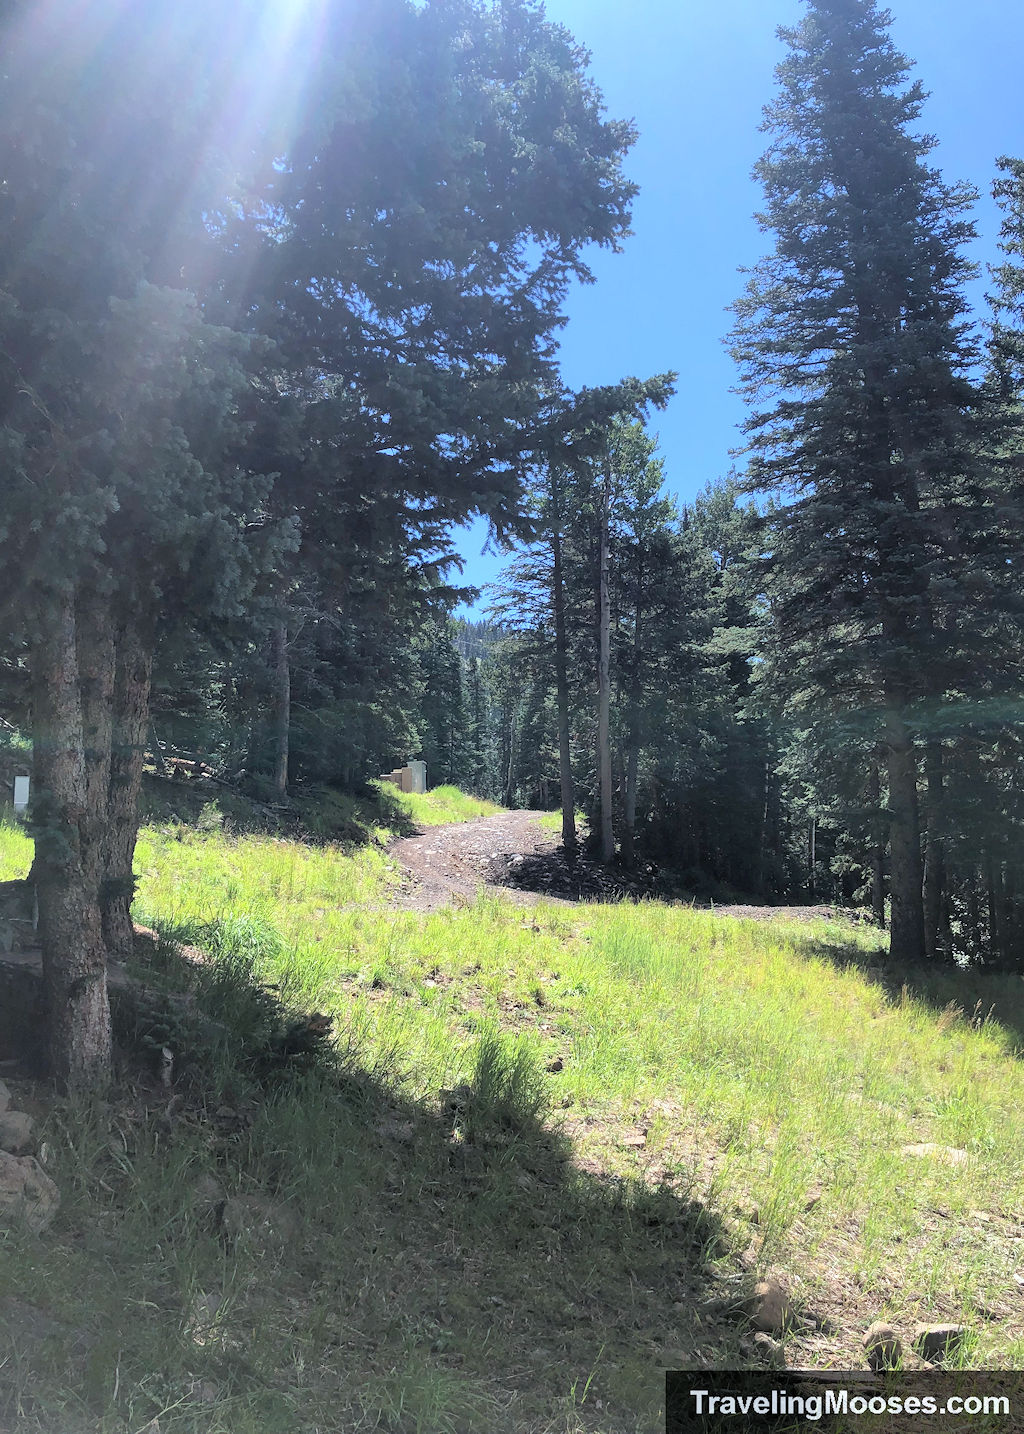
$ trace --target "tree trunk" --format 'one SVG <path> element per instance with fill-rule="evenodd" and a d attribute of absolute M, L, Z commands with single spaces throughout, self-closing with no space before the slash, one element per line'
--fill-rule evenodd
<path fill-rule="evenodd" d="M 810 817 L 808 849 L 809 866 L 808 870 L 809 884 L 809 891 L 812 901 L 816 895 L 816 817 Z"/>
<path fill-rule="evenodd" d="M 950 954 L 943 948 L 943 899 L 945 882 L 943 845 L 938 833 L 943 786 L 942 747 L 938 742 L 928 742 L 925 757 L 928 802 L 927 809 L 926 847 L 923 884 L 925 952 L 929 958 L 938 959 Z"/>
<path fill-rule="evenodd" d="M 569 692 L 561 534 L 557 516 L 552 531 L 552 600 L 555 636 L 555 665 L 559 747 L 560 787 L 562 814 L 562 839 L 565 856 L 570 865 L 575 862 L 577 855 L 574 788 L 571 761 Z"/>
<path fill-rule="evenodd" d="M 622 854 L 624 864 L 632 869 L 636 863 L 636 848 L 635 839 L 638 775 L 639 740 L 637 730 L 633 727 L 631 713 L 631 725 L 627 740 L 627 750 L 624 774 L 624 794 L 623 817 Z"/>
<path fill-rule="evenodd" d="M 273 729 L 274 769 L 273 778 L 274 791 L 280 801 L 286 800 L 288 792 L 289 741 L 290 731 L 290 670 L 287 641 L 287 625 L 282 619 L 274 624 L 272 635 L 273 677 L 274 684 L 272 725 Z"/>
<path fill-rule="evenodd" d="M 643 585 L 643 569 L 641 565 L 637 575 L 638 595 L 634 615 L 633 651 L 632 656 L 633 668 L 630 678 L 628 701 L 627 736 L 624 783 L 622 857 L 625 865 L 630 868 L 636 865 L 635 836 L 640 736 L 641 728 L 640 713 L 643 688 L 642 608 L 639 594 Z"/>
<path fill-rule="evenodd" d="M 999 922 L 1001 934 L 1001 964 L 1004 970 L 1012 970 L 1016 953 L 1017 937 L 1016 873 L 1012 866 L 1004 865 L 1002 869 L 1001 884 L 1001 906 Z"/>
<path fill-rule="evenodd" d="M 771 759 L 769 753 L 766 749 L 764 768 L 762 800 L 759 805 L 759 823 L 757 849 L 756 889 L 759 893 L 764 891 L 765 864 L 771 782 Z"/>
<path fill-rule="evenodd" d="M 924 913 L 922 892 L 923 880 L 920 840 L 916 756 L 912 739 L 899 712 L 892 708 L 886 713 L 885 737 L 888 774 L 890 825 L 890 881 L 891 903 L 890 932 L 890 957 L 901 962 L 916 963 L 924 959 Z"/>
<path fill-rule="evenodd" d="M 113 695 L 115 679 L 115 643 L 113 621 L 109 605 L 93 592 L 79 595 L 75 615 L 75 634 L 82 720 L 83 757 L 86 795 L 85 818 L 82 827 L 82 861 L 87 880 L 99 896 L 104 874 L 104 839 L 106 830 L 113 732 Z"/>
<path fill-rule="evenodd" d="M 113 742 L 107 810 L 107 827 L 104 851 L 105 877 L 101 891 L 101 902 L 104 938 L 109 958 L 124 961 L 132 955 L 134 940 L 131 906 L 134 894 L 133 860 L 138 830 L 138 805 L 142 780 L 146 735 L 148 730 L 152 656 L 135 623 L 127 620 L 118 631 L 113 706 Z"/>
<path fill-rule="evenodd" d="M 612 775 L 610 729 L 610 541 L 609 537 L 610 515 L 610 472 L 606 470 L 602 499 L 600 523 L 598 697 L 598 766 L 600 809 L 600 854 L 603 862 L 610 863 L 614 857 L 614 844 L 612 810 Z"/>
<path fill-rule="evenodd" d="M 515 794 L 515 727 L 517 714 L 514 706 L 509 708 L 508 723 L 508 741 L 507 764 L 504 787 L 503 805 L 508 808 L 512 808 Z"/>
<path fill-rule="evenodd" d="M 970 934 L 969 943 L 970 947 L 976 951 L 980 949 L 982 942 L 982 937 L 980 903 L 980 889 L 981 873 L 973 870 L 968 877 L 967 917 Z"/>
<path fill-rule="evenodd" d="M 149 748 L 152 754 L 157 774 L 164 777 L 169 774 L 156 728 L 155 721 L 151 715 L 149 726 Z"/>
<path fill-rule="evenodd" d="M 35 878 L 38 897 L 52 1068 L 58 1082 L 65 1090 L 95 1090 L 110 1084 L 112 1062 L 110 1018 L 98 891 L 100 852 L 89 798 L 97 793 L 87 778 L 83 724 L 82 681 L 90 691 L 90 722 L 94 722 L 105 680 L 93 663 L 102 661 L 103 643 L 95 632 L 83 640 L 81 656 L 91 667 L 80 673 L 74 601 L 70 595 L 47 596 L 47 614 L 32 648 L 32 689 L 37 795 L 35 806 L 36 849 Z"/>
<path fill-rule="evenodd" d="M 872 828 L 874 835 L 871 848 L 871 895 L 873 919 L 876 925 L 883 929 L 885 928 L 884 842 L 879 815 L 881 800 L 879 767 L 876 761 L 872 761 L 869 769 L 867 799 L 873 809 Z"/>
<path fill-rule="evenodd" d="M 985 856 L 985 872 L 986 902 L 988 918 L 989 963 L 997 962 L 1001 951 L 1001 934 L 999 904 L 999 867 L 991 848 L 987 848 Z"/>

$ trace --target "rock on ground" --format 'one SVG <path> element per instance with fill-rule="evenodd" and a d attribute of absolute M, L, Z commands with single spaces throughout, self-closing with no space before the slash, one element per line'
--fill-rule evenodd
<path fill-rule="evenodd" d="M 863 1345 L 869 1365 L 873 1370 L 890 1370 L 899 1368 L 902 1361 L 902 1343 L 896 1331 L 888 1323 L 877 1321 L 868 1328 L 863 1340 Z"/>
<path fill-rule="evenodd" d="M 920 1325 L 914 1330 L 913 1345 L 915 1351 L 924 1359 L 933 1363 L 940 1363 L 952 1356 L 958 1354 L 962 1347 L 968 1331 L 964 1325 L 942 1325 L 934 1326 Z"/>
<path fill-rule="evenodd" d="M 40 1234 L 50 1225 L 59 1208 L 60 1196 L 56 1186 L 32 1156 L 19 1157 L 0 1151 L 0 1227 L 27 1227 L 32 1233 Z"/>
<path fill-rule="evenodd" d="M 968 1153 L 964 1150 L 932 1143 L 921 1143 L 902 1146 L 902 1154 L 916 1158 L 933 1158 L 952 1165 L 964 1164 L 968 1159 Z"/>
<path fill-rule="evenodd" d="M 19 1111 L 6 1110 L 0 1113 L 0 1150 L 16 1156 L 20 1156 L 32 1153 L 35 1147 L 35 1124 L 31 1116 Z"/>
<path fill-rule="evenodd" d="M 221 1231 L 230 1242 L 247 1241 L 267 1253 L 280 1249 L 297 1236 L 300 1227 L 295 1215 L 285 1205 L 257 1196 L 235 1196 L 225 1201 L 221 1217 Z"/>
<path fill-rule="evenodd" d="M 758 1281 L 747 1307 L 748 1321 L 755 1331 L 772 1335 L 782 1334 L 796 1322 L 796 1313 L 783 1286 L 775 1279 Z"/>
<path fill-rule="evenodd" d="M 753 1336 L 753 1346 L 755 1351 L 771 1369 L 783 1369 L 787 1366 L 784 1346 L 768 1334 L 760 1331 Z"/>

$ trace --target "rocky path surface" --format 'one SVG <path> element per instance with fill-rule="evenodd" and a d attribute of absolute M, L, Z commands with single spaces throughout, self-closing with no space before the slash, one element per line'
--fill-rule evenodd
<path fill-rule="evenodd" d="M 525 858 L 554 855 L 559 835 L 540 826 L 540 812 L 510 811 L 472 821 L 427 829 L 422 835 L 400 839 L 389 850 L 411 878 L 398 906 L 404 909 L 431 911 L 458 901 L 473 901 L 481 887 L 500 890 L 507 897 L 530 905 L 540 899 L 539 893 L 513 890 L 499 878 Z"/>
<path fill-rule="evenodd" d="M 570 870 L 559 850 L 559 834 L 540 825 L 542 813 L 521 810 L 504 812 L 472 821 L 427 829 L 423 834 L 397 840 L 389 849 L 408 875 L 398 906 L 402 909 L 432 911 L 453 903 L 473 901 L 479 890 L 499 891 L 509 899 L 528 905 L 543 900 L 567 905 L 583 900 L 613 900 L 651 894 L 651 887 L 583 858 Z M 714 911 L 716 915 L 749 920 L 826 921 L 863 919 L 864 913 L 823 905 L 779 906 L 693 902 L 695 908 Z"/>

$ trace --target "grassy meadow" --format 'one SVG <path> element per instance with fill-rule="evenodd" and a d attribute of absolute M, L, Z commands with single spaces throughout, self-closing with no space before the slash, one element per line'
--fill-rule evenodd
<path fill-rule="evenodd" d="M 388 908 L 400 877 L 379 843 L 349 848 L 226 830 L 210 809 L 201 822 L 151 824 L 139 841 L 137 917 L 164 938 L 139 970 L 148 987 L 188 994 L 160 1038 L 175 1048 L 175 1087 L 136 1077 L 111 1107 L 43 1103 L 47 1165 L 64 1196 L 59 1219 L 43 1238 L 7 1235 L 0 1267 L 0 1417 L 21 1433 L 244 1434 L 382 1429 L 401 1434 L 628 1434 L 659 1429 L 663 1368 L 754 1363 L 741 1323 L 708 1311 L 768 1271 L 785 1280 L 806 1318 L 785 1348 L 790 1366 L 863 1367 L 860 1339 L 871 1319 L 886 1317 L 905 1335 L 917 1321 L 960 1320 L 973 1330 L 964 1358 L 971 1366 L 1024 1367 L 1024 1077 L 1020 980 L 954 974 L 911 990 L 888 979 L 874 932 L 842 924 L 738 921 L 680 905 L 519 905 L 493 894 L 431 914 Z M 218 1040 L 229 1025 L 267 1029 L 282 1008 L 333 1017 L 335 1067 L 298 1063 Z M 482 815 L 445 790 L 406 802 L 420 824 Z M 11 823 L 0 827 L 0 880 L 25 874 L 29 841 Z"/>

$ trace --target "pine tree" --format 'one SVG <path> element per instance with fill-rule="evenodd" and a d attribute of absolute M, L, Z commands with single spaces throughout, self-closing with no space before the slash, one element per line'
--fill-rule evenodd
<path fill-rule="evenodd" d="M 589 242 L 616 247 L 626 231 L 633 188 L 620 169 L 633 127 L 605 119 L 581 51 L 526 0 L 491 5 L 334 0 L 288 27 L 289 52 L 268 55 L 273 26 L 264 4 L 133 6 L 97 29 L 91 7 L 60 3 L 41 9 L 13 0 L 0 8 L 7 62 L 0 78 L 0 170 L 0 414 L 6 481 L 0 492 L 0 557 L 17 595 L 10 630 L 30 643 L 40 822 L 36 865 L 56 1072 L 67 1085 L 103 1084 L 111 1069 L 105 957 L 131 945 L 131 864 L 154 644 L 165 625 L 238 616 L 262 580 L 278 611 L 276 785 L 287 783 L 289 597 L 308 571 L 344 590 L 346 570 L 367 559 L 385 587 L 396 540 L 406 569 L 448 524 L 476 508 L 506 526 L 517 518 L 525 452 L 535 450 L 540 388 L 550 375 L 562 301 Z M 271 60 L 280 87 L 264 86 Z M 301 539 L 294 566 L 281 559 Z"/>
<path fill-rule="evenodd" d="M 770 525 L 770 586 L 777 643 L 785 663 L 777 670 L 795 704 L 844 713 L 861 709 L 875 726 L 888 777 L 892 954 L 912 961 L 925 954 L 916 720 L 918 705 L 947 685 L 946 614 L 956 602 L 956 555 L 968 524 L 976 444 L 973 421 L 978 400 L 967 375 L 977 355 L 964 321 L 963 283 L 971 271 L 961 249 L 974 233 L 965 213 L 974 196 L 968 188 L 947 186 L 925 160 L 935 141 L 914 131 L 925 95 L 886 33 L 888 17 L 872 0 L 808 0 L 804 22 L 782 33 L 791 51 L 778 69 L 779 95 L 765 114 L 771 144 L 757 168 L 767 198 L 761 226 L 775 237 L 774 252 L 758 266 L 737 309 L 735 349 L 754 410 L 747 424 L 754 455 L 749 482 L 780 497 Z"/>

